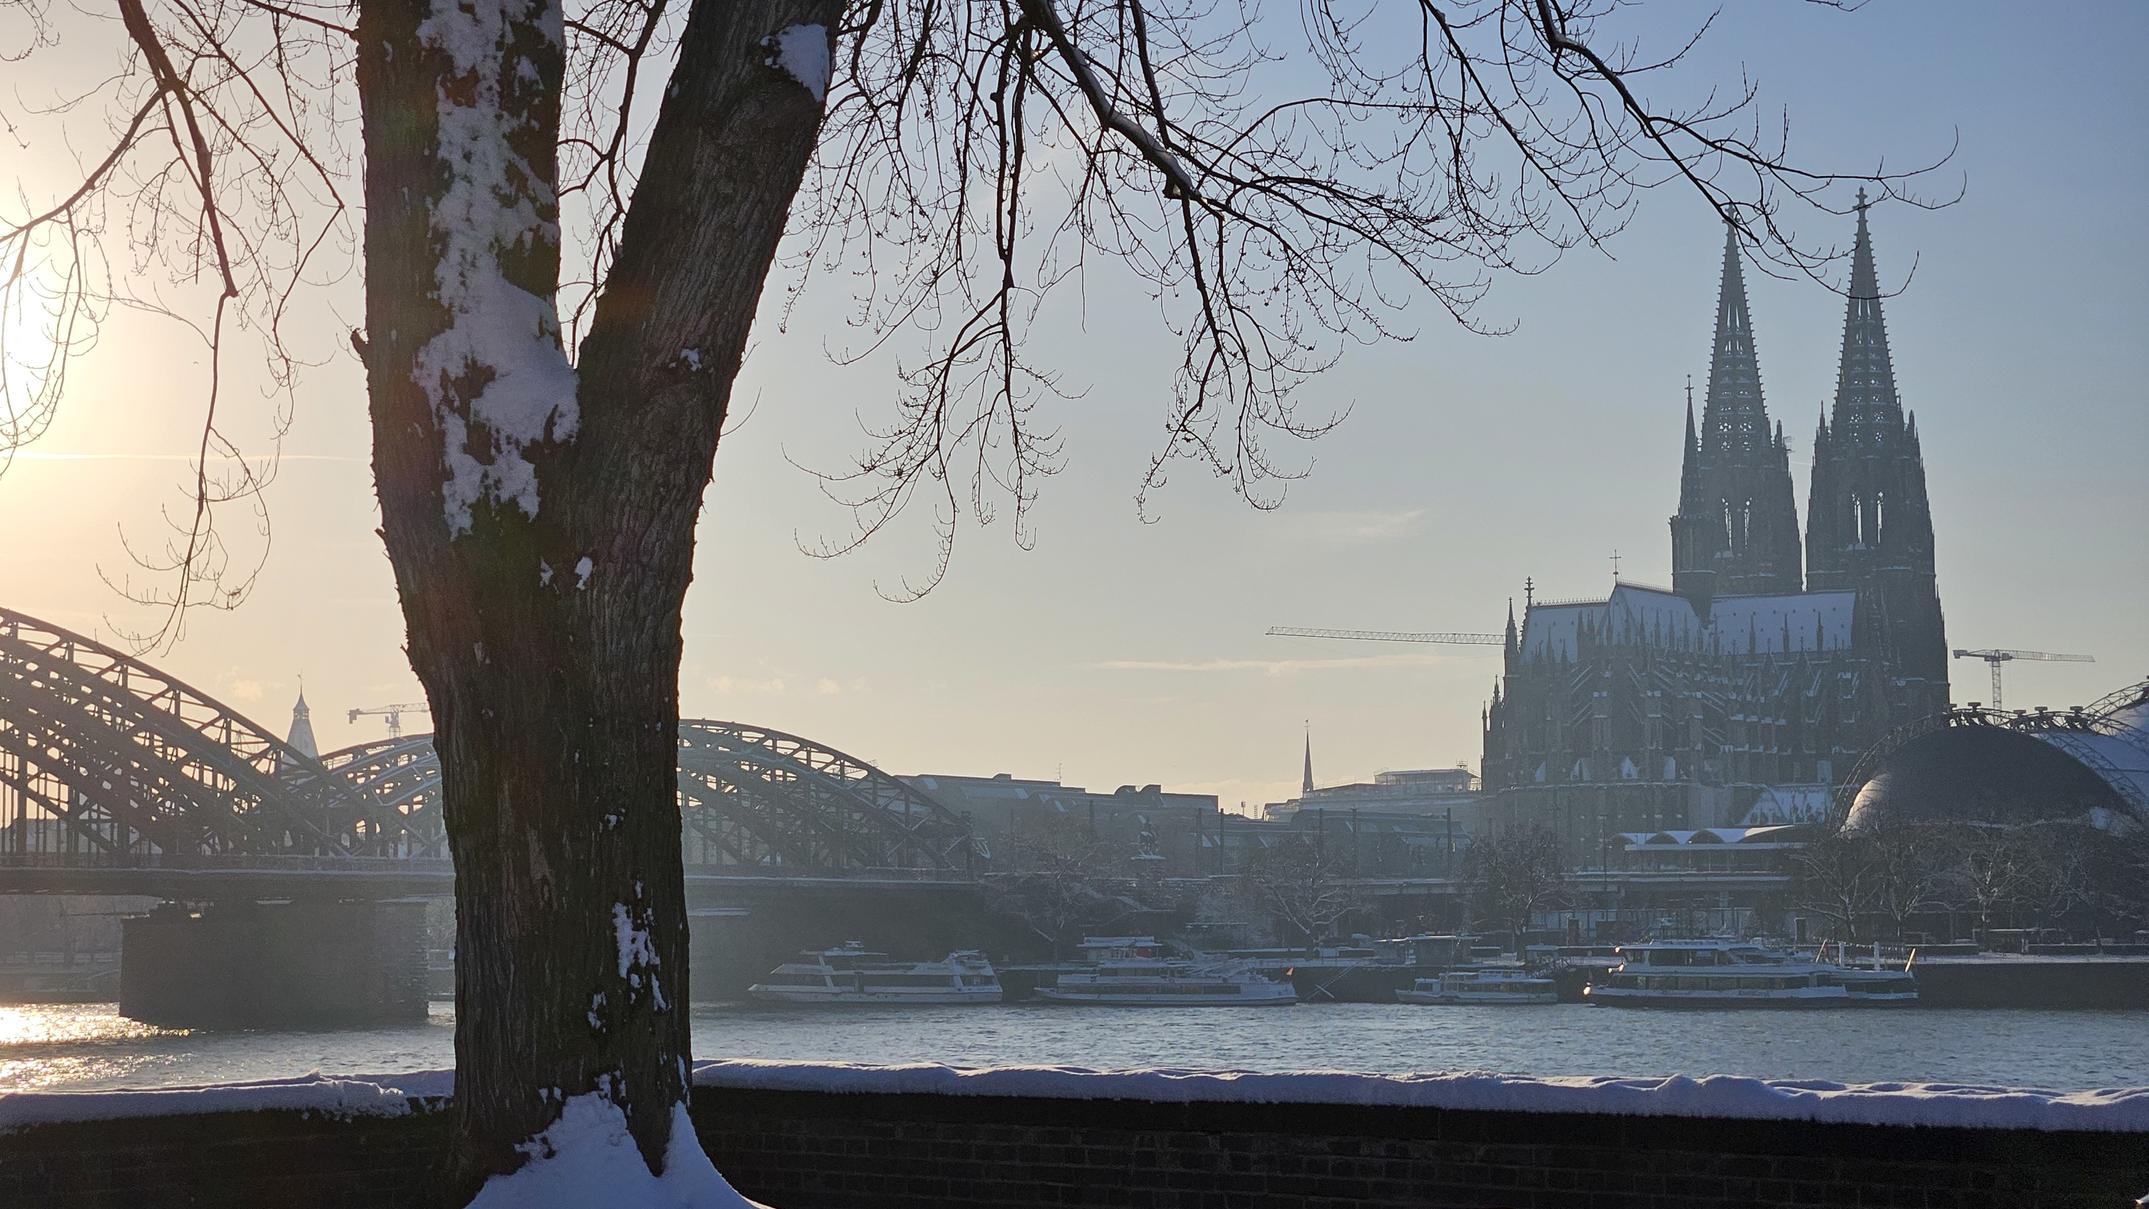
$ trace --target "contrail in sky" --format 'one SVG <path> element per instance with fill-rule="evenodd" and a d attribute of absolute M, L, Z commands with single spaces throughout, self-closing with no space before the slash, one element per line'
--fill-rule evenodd
<path fill-rule="evenodd" d="M 80 452 L 23 450 L 7 456 L 15 460 L 38 461 L 138 461 L 194 463 L 195 455 L 174 453 Z M 369 462 L 368 458 L 355 455 L 338 455 L 287 453 L 278 455 L 258 455 L 263 459 L 272 459 L 281 462 L 321 462 L 363 464 Z"/>

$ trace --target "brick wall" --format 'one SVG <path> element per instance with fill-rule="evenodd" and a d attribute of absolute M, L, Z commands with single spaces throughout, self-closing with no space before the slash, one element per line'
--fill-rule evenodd
<path fill-rule="evenodd" d="M 1034 1208 L 1054 1205 L 1279 1209 L 1356 1206 L 1527 1207 L 1909 1206 L 1936 1209 L 2120 1209 L 2149 1189 L 2149 1136 L 1895 1127 L 1657 1117 L 1560 1115 L 1307 1105 L 1177 1104 L 980 1097 L 705 1091 L 695 1114 L 706 1147 L 742 1192 L 785 1209 L 927 1209 L 934 1206 Z"/>
<path fill-rule="evenodd" d="M 1201 1104 L 701 1089 L 693 1109 L 705 1145 L 740 1191 L 783 1209 L 1105 1206 L 1133 1209 L 1342 1209 L 1346 1206 L 1523 1207 L 1911 1206 L 1944 1209 L 2123 1209 L 2149 1188 L 2149 1135 L 1889 1127 L 1779 1122 L 1302 1105 Z M 243 1113 L 45 1125 L 0 1136 L 0 1205 L 10 1209 L 287 1209 L 430 1209 L 430 1167 L 447 1143 L 440 1115 L 336 1120 L 293 1113 Z"/>
<path fill-rule="evenodd" d="M 182 1115 L 42 1125 L 0 1135 L 0 1209 L 432 1209 L 430 1171 L 446 1141 L 443 1115 L 335 1118 L 293 1111 Z"/>

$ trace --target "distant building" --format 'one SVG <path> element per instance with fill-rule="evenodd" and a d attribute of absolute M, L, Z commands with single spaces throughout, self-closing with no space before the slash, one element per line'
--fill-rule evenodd
<path fill-rule="evenodd" d="M 1307 810 L 1369 810 L 1416 817 L 1442 817 L 1459 811 L 1471 817 L 1478 804 L 1477 777 L 1466 767 L 1378 772 L 1372 781 L 1303 789 L 1299 797 L 1264 806 L 1263 817 L 1273 821 L 1286 821 Z"/>
<path fill-rule="evenodd" d="M 1678 511 L 1671 519 L 1673 585 L 1667 589 L 1619 581 L 1604 599 L 1528 602 L 1521 624 L 1508 617 L 1504 672 L 1484 718 L 1483 786 L 1498 799 L 1487 820 L 1559 827 L 1578 858 L 1629 833 L 1690 830 L 1761 822 L 1810 822 L 1815 805 L 1888 730 L 1948 708 L 1948 653 L 1934 573 L 1934 537 L 1916 421 L 1901 408 L 1892 369 L 1865 206 L 1861 195 L 1835 402 L 1816 433 L 1803 549 L 1783 429 L 1766 413 L 1735 231 L 1727 233 L 1713 355 L 1702 422 L 1697 430 L 1689 388 Z"/>
<path fill-rule="evenodd" d="M 1482 795 L 1478 792 L 1476 776 L 1466 767 L 1385 771 L 1366 781 L 1317 788 L 1313 780 L 1309 736 L 1300 796 L 1262 807 L 1263 826 L 1248 832 L 1269 845 L 1286 838 L 1305 839 L 1338 856 L 1367 877 L 1411 877 L 1446 876 L 1479 824 Z"/>
<path fill-rule="evenodd" d="M 981 851 L 998 864 L 1020 860 L 1018 849 L 1026 845 L 1082 853 L 1111 872 L 1178 877 L 1204 876 L 1223 870 L 1221 813 L 1216 795 L 1167 792 L 1158 784 L 1124 785 L 1107 794 L 1043 779 L 1021 779 L 1004 773 L 984 777 L 946 774 L 923 774 L 900 778 L 969 820 Z"/>

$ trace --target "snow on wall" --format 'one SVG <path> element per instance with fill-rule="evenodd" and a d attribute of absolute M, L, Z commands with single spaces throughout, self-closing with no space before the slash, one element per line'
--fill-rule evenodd
<path fill-rule="evenodd" d="M 995 1096 L 1181 1103 L 1265 1103 L 1833 1122 L 1840 1123 L 2149 1133 L 2149 1087 L 2068 1091 L 1943 1084 L 1770 1081 L 1740 1077 L 1534 1077 L 1477 1072 L 1384 1075 L 1323 1071 L 1272 1073 L 1178 1070 L 1101 1071 L 1075 1067 L 964 1068 L 928 1063 L 873 1065 L 736 1059 L 697 1063 L 691 1079 L 697 1086 L 808 1092 Z M 442 1098 L 452 1092 L 452 1071 L 428 1071 L 386 1075 L 321 1076 L 216 1086 L 140 1090 L 0 1093 L 0 1131 L 46 1123 L 257 1110 L 309 1111 L 345 1115 L 400 1115 L 412 1111 L 412 1101 Z M 605 1132 L 594 1107 L 588 1129 Z"/>
<path fill-rule="evenodd" d="M 299 1111 L 341 1116 L 397 1116 L 412 1112 L 411 1098 L 444 1095 L 452 1086 L 452 1074 L 427 1072 L 411 1077 L 324 1076 L 317 1073 L 294 1078 L 222 1085 L 175 1087 L 139 1090 L 0 1093 L 0 1134 L 34 1124 L 112 1120 L 142 1117 L 252 1111 Z"/>
<path fill-rule="evenodd" d="M 1547 1078 L 1484 1073 L 1380 1075 L 1320 1071 L 1279 1073 L 1180 1070 L 1102 1071 L 1071 1067 L 962 1068 L 926 1063 L 884 1066 L 729 1060 L 698 1064 L 693 1074 L 696 1085 L 745 1089 L 1129 1100 L 1182 1103 L 1208 1102 L 1348 1105 L 1500 1111 L 1791 1120 L 1868 1124 L 2149 1132 L 2149 1087 L 2070 1092 L 1963 1085 L 1891 1083 L 1852 1085 L 1821 1081 L 1771 1081 L 1731 1076 L 1640 1078 L 1588 1077 Z"/>

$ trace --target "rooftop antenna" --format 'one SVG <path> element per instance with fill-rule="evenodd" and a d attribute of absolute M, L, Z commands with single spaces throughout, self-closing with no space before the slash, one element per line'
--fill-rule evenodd
<path fill-rule="evenodd" d="M 1620 579 L 1620 565 L 1622 556 L 1616 547 L 1612 552 L 1610 558 L 1612 566 L 1613 576 L 1616 582 Z"/>

